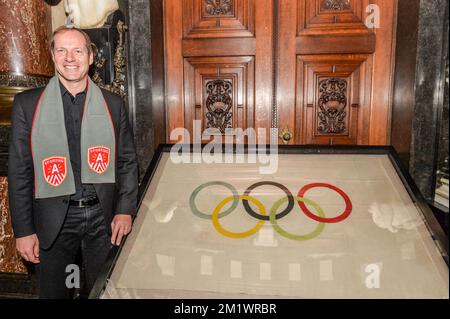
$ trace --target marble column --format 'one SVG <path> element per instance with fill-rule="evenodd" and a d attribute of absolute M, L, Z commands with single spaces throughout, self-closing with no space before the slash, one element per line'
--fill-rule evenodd
<path fill-rule="evenodd" d="M 7 190 L 8 181 L 6 177 L 7 165 L 7 156 L 6 151 L 9 138 L 9 125 L 13 99 L 16 94 L 27 89 L 45 85 L 54 72 L 50 53 L 51 19 L 50 7 L 46 2 L 38 0 L 0 0 L 0 128 L 0 246 L 0 273 L 26 273 L 26 269 L 15 249 L 15 242 L 12 231 L 9 213 Z"/>
<path fill-rule="evenodd" d="M 129 112 L 132 119 L 135 137 L 136 148 L 140 170 L 140 180 L 142 180 L 144 173 L 150 162 L 154 152 L 153 140 L 154 136 L 154 128 L 152 106 L 152 74 L 150 18 L 150 1 L 146 0 L 133 0 L 128 2 L 129 27 L 128 31 L 129 47 L 129 57 L 128 61 L 129 79 L 129 102 L 130 108 Z M 119 1 L 119 5 L 123 4 L 126 1 Z"/>
<path fill-rule="evenodd" d="M 445 47 L 444 51 L 445 71 L 443 93 L 443 107 L 441 117 L 439 121 L 440 123 L 440 134 L 438 151 L 439 153 L 438 169 L 441 175 L 446 175 L 448 180 L 449 168 L 448 162 L 449 156 L 449 50 L 448 45 L 449 27 L 448 23 L 449 23 L 448 17 L 446 21 L 446 26 L 444 30 L 444 39 L 446 39 L 444 47 Z M 447 8 L 447 18 L 448 16 L 448 6 Z"/>
<path fill-rule="evenodd" d="M 51 33 L 51 15 L 50 8 L 44 1 L 28 0 L 0 0 L 0 56 L 2 57 L 0 61 L 0 124 L 4 125 L 10 123 L 10 116 L 12 101 L 15 94 L 28 88 L 45 85 L 47 78 L 53 75 L 53 66 L 49 49 L 49 44 Z"/>
<path fill-rule="evenodd" d="M 1 214 L 0 223 L 0 273 L 26 273 L 27 269 L 23 263 L 21 258 L 16 251 L 15 239 L 11 231 L 11 220 L 8 218 L 9 214 L 8 207 L 9 207 L 7 194 L 8 190 L 8 182 L 6 177 L 0 177 L 0 216 Z"/>
<path fill-rule="evenodd" d="M 414 117 L 412 127 L 412 133 L 410 167 L 410 171 L 425 198 L 429 201 L 433 201 L 436 182 L 436 175 L 439 150 L 440 129 L 443 110 L 445 73 L 448 45 L 448 8 L 448 0 L 421 0 L 419 14 L 419 19 L 417 47 L 415 95 Z"/>

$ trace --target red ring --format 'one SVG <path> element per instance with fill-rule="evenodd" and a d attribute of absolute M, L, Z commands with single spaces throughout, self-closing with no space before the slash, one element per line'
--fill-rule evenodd
<path fill-rule="evenodd" d="M 323 187 L 331 189 L 335 191 L 342 196 L 345 202 L 346 206 L 345 210 L 341 215 L 334 217 L 328 218 L 324 217 L 320 217 L 309 211 L 304 202 L 299 201 L 298 203 L 302 211 L 309 217 L 319 222 L 328 223 L 336 223 L 341 221 L 347 218 L 351 214 L 352 210 L 352 204 L 350 199 L 344 191 L 330 184 L 322 183 L 313 183 L 306 185 L 298 191 L 298 197 L 304 197 L 304 194 L 310 189 L 316 187 Z"/>

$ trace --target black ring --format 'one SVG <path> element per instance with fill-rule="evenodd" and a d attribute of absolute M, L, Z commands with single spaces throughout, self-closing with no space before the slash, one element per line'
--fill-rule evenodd
<path fill-rule="evenodd" d="M 282 184 L 270 181 L 261 181 L 263 182 L 258 182 L 250 186 L 245 190 L 244 195 L 249 196 L 251 191 L 255 188 L 259 186 L 265 185 L 269 185 L 274 186 L 279 188 L 285 192 L 288 198 L 288 206 L 281 212 L 275 215 L 276 220 L 280 219 L 289 213 L 293 209 L 294 205 L 294 199 L 292 193 Z M 243 200 L 243 205 L 247 213 L 253 217 L 262 220 L 266 220 L 266 221 L 270 220 L 270 216 L 264 216 L 259 214 L 252 210 L 247 200 Z"/>

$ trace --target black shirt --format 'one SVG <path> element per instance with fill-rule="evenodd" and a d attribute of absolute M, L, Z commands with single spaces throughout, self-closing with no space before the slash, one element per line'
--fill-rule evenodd
<path fill-rule="evenodd" d="M 81 148 L 80 144 L 81 126 L 83 107 L 86 96 L 86 89 L 82 92 L 78 93 L 75 97 L 60 83 L 60 86 L 63 104 L 66 131 L 72 168 L 74 176 L 76 192 L 75 194 L 71 195 L 70 199 L 75 200 L 96 198 L 97 196 L 95 189 L 92 184 L 81 184 Z"/>

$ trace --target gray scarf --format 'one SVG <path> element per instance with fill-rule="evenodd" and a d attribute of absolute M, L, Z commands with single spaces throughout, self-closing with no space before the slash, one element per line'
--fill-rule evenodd
<path fill-rule="evenodd" d="M 75 194 L 75 183 L 70 158 L 64 118 L 64 111 L 59 82 L 55 75 L 49 82 L 41 96 L 35 111 L 31 133 L 31 144 L 35 178 L 35 198 L 46 198 Z M 84 104 L 81 128 L 81 177 L 82 183 L 115 183 L 115 162 L 116 156 L 115 133 L 109 109 L 100 89 L 88 78 L 86 99 Z"/>

